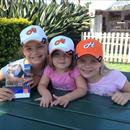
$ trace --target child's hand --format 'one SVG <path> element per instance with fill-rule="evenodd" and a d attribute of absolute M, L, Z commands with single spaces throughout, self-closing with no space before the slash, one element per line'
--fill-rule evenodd
<path fill-rule="evenodd" d="M 55 99 L 51 104 L 51 106 L 56 105 L 54 106 L 59 105 L 60 105 L 64 107 L 64 108 L 68 105 L 69 101 L 69 99 L 65 96 L 59 96 L 53 95 L 54 99 Z"/>
<path fill-rule="evenodd" d="M 52 96 L 50 95 L 45 95 L 43 96 L 42 96 L 40 104 L 40 106 L 47 107 L 47 109 L 52 101 Z"/>
<path fill-rule="evenodd" d="M 120 105 L 125 105 L 129 100 L 129 98 L 128 93 L 119 92 L 115 92 L 117 93 L 111 94 L 111 99 L 116 103 Z"/>
<path fill-rule="evenodd" d="M 40 106 L 47 107 L 47 109 L 52 101 L 52 97 L 50 93 L 46 94 L 43 94 L 45 95 L 39 98 L 35 99 L 35 101 L 40 101 Z"/>
<path fill-rule="evenodd" d="M 13 99 L 14 97 L 14 93 L 10 90 L 6 88 L 0 88 L 0 103 L 1 101 L 5 101 L 9 100 L 9 101 Z"/>
<path fill-rule="evenodd" d="M 34 81 L 33 74 L 30 73 L 28 76 L 29 77 L 24 77 L 24 83 L 27 83 L 29 87 L 30 85 L 30 88 L 33 88 L 34 86 Z"/>

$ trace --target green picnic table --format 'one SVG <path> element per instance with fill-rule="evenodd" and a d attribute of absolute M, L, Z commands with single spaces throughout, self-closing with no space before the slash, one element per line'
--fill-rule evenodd
<path fill-rule="evenodd" d="M 63 108 L 59 106 L 50 107 L 48 108 L 44 108 L 39 106 L 39 102 L 34 101 L 35 98 L 39 97 L 38 93 L 37 92 L 32 90 L 31 94 L 31 98 L 23 99 L 17 99 L 12 101 L 6 102 L 1 102 L 0 105 L 0 130 L 107 130 L 130 130 L 130 102 L 124 106 L 116 105 L 118 104 L 113 103 L 109 97 L 102 97 L 97 95 L 93 95 L 89 94 L 86 96 L 70 103 L 67 108 Z M 59 95 L 63 94 L 62 92 L 58 91 L 54 93 L 56 93 Z M 130 74 L 130 73 L 125 73 L 128 77 L 129 80 Z"/>

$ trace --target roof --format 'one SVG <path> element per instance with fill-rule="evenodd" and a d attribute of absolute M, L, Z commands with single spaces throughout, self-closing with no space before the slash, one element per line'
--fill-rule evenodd
<path fill-rule="evenodd" d="M 130 1 L 118 1 L 116 2 L 110 6 L 107 10 L 110 11 L 111 10 L 115 11 L 118 10 L 116 11 L 121 10 L 130 10 Z"/>

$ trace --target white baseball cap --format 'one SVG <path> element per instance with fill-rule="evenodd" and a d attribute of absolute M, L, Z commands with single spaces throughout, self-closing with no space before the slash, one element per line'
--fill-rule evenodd
<path fill-rule="evenodd" d="M 71 38 L 61 35 L 59 36 L 55 36 L 57 37 L 52 38 L 49 44 L 49 54 L 53 54 L 51 53 L 56 50 L 60 50 L 64 52 L 74 51 L 74 43 Z"/>
<path fill-rule="evenodd" d="M 40 26 L 36 25 L 31 25 L 27 27 L 21 31 L 20 36 L 21 44 L 25 44 L 30 41 L 35 40 L 41 42 L 42 42 L 42 41 L 47 39 L 47 37 L 44 31 Z"/>

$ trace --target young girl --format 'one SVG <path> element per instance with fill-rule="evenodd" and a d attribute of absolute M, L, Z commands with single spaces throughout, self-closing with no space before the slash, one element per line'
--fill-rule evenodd
<path fill-rule="evenodd" d="M 104 64 L 103 59 L 103 51 L 101 43 L 99 41 L 92 39 L 86 39 L 88 40 L 83 40 L 78 43 L 76 47 L 77 60 L 77 64 L 81 74 L 87 81 L 88 82 L 87 87 L 88 85 L 88 90 L 90 93 L 97 94 L 103 96 L 111 96 L 112 100 L 116 103 L 122 105 L 126 104 L 130 99 L 130 84 L 127 79 L 122 73 L 117 70 L 111 70 L 107 68 Z"/>
<path fill-rule="evenodd" d="M 32 25 L 27 27 L 21 31 L 20 36 L 21 44 L 23 48 L 23 53 L 25 57 L 26 58 L 21 59 L 11 63 L 8 65 L 4 67 L 0 70 L 0 80 L 2 80 L 6 78 L 7 74 L 10 70 L 9 71 L 9 66 L 11 66 L 15 69 L 14 76 L 15 77 L 11 77 L 13 81 L 14 80 L 23 80 L 28 83 L 31 88 L 35 86 L 39 83 L 41 76 L 45 66 L 46 66 L 47 48 L 47 44 L 45 44 L 46 42 L 47 37 L 43 30 L 40 26 L 34 25 Z M 0 88 L 0 101 L 13 100 L 11 99 L 15 96 L 14 95 L 9 89 L 5 88 Z M 32 68 L 31 71 L 30 77 L 26 78 L 27 79 L 21 78 L 23 73 L 24 65 L 25 64 L 30 64 Z"/>
<path fill-rule="evenodd" d="M 73 66 L 74 56 L 74 45 L 73 41 L 69 38 L 61 35 L 54 38 L 50 41 L 49 47 L 50 65 L 48 65 L 45 69 L 42 77 L 38 86 L 38 90 L 40 94 L 42 97 L 35 100 L 40 100 L 40 106 L 47 107 L 51 104 L 51 106 L 56 105 L 60 105 L 64 107 L 66 107 L 69 102 L 85 95 L 87 91 L 86 83 L 84 79 L 80 76 L 80 74 L 77 69 Z M 50 81 L 51 81 L 53 88 L 57 90 L 60 90 L 68 92 L 68 93 L 62 96 L 59 96 L 59 97 L 55 95 L 52 96 L 50 92 L 47 88 Z M 53 98 L 56 99 L 53 102 Z"/>

